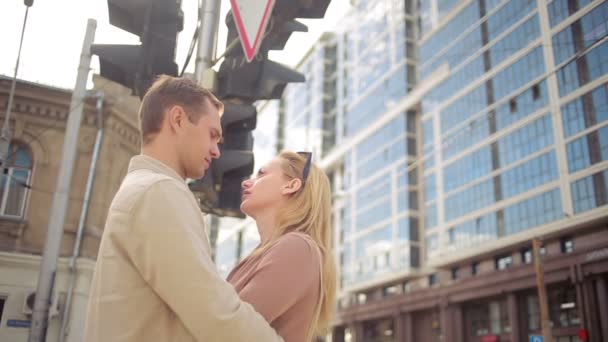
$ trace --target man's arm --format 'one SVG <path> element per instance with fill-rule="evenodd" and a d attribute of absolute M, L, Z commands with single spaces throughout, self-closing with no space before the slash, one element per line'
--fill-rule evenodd
<path fill-rule="evenodd" d="M 168 179 L 152 185 L 133 208 L 132 221 L 126 226 L 131 229 L 115 235 L 115 241 L 131 260 L 142 276 L 154 290 L 174 312 L 198 341 L 281 341 L 281 339 L 263 318 L 248 304 L 241 301 L 232 286 L 220 277 L 207 251 L 204 241 L 199 233 L 200 213 L 193 206 L 186 189 L 182 189 Z"/>

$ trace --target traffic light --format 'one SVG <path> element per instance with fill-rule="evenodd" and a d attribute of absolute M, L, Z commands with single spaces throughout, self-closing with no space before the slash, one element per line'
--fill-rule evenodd
<path fill-rule="evenodd" d="M 288 67 L 268 59 L 268 51 L 273 50 L 282 50 L 293 32 L 307 32 L 307 27 L 295 18 L 322 18 L 331 0 L 276 0 L 268 26 L 268 31 L 262 41 L 257 54 L 249 64 L 240 44 L 225 53 L 224 60 L 219 69 L 217 76 L 217 96 L 226 104 L 222 120 L 224 143 L 221 147 L 221 157 L 212 163 L 212 166 L 204 178 L 191 183 L 191 189 L 200 195 L 202 211 L 222 216 L 244 217 L 240 210 L 242 181 L 252 175 L 254 163 L 252 131 L 255 127 L 257 112 L 254 103 L 258 100 L 267 100 L 280 99 L 285 88 L 290 83 L 305 82 L 304 75 Z M 227 13 L 226 22 L 228 29 L 227 46 L 238 38 L 238 32 L 231 13 Z"/>
<path fill-rule="evenodd" d="M 108 0 L 109 22 L 115 26 L 140 37 L 141 45 L 96 44 L 92 46 L 91 52 L 99 57 L 101 76 L 128 87 L 141 98 L 145 93 L 156 76 L 162 74 L 178 76 L 178 67 L 175 61 L 175 51 L 177 43 L 177 34 L 183 30 L 183 13 L 181 9 L 181 0 Z"/>
<path fill-rule="evenodd" d="M 224 141 L 221 147 L 221 157 L 212 163 L 210 168 L 204 177 L 189 184 L 191 190 L 199 195 L 202 211 L 221 216 L 245 217 L 240 211 L 241 195 L 241 182 L 252 173 L 254 163 L 252 130 L 256 128 L 257 114 L 256 107 L 250 104 L 237 104 L 226 101 L 221 121 Z"/>

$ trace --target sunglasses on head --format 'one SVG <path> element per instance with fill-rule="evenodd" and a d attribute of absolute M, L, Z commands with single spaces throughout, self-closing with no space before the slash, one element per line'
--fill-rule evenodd
<path fill-rule="evenodd" d="M 305 166 L 303 170 L 303 177 L 302 182 L 305 183 L 308 177 L 310 171 L 312 155 L 312 152 L 296 152 L 300 155 L 306 158 L 306 162 Z"/>

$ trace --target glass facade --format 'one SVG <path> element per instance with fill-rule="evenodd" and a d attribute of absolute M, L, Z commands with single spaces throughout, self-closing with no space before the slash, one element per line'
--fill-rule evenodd
<path fill-rule="evenodd" d="M 357 0 L 336 31 L 323 37 L 297 68 L 307 76 L 307 83 L 289 86 L 282 101 L 284 147 L 313 149 L 325 161 L 334 186 L 334 216 L 341 289 L 346 290 L 384 279 L 388 275 L 407 275 L 429 261 L 475 252 L 475 247 L 532 230 L 561 226 L 582 215 L 600 215 L 608 203 L 608 2 L 587 0 L 471 0 L 467 1 L 445 0 Z M 480 322 L 476 331 L 507 329 L 497 316 L 496 320 Z M 471 312 L 501 311 L 484 305 Z"/>

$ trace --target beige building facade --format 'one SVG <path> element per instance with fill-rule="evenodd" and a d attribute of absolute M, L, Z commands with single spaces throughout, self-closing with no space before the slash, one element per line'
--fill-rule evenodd
<path fill-rule="evenodd" d="M 36 289 L 41 257 L 45 242 L 52 202 L 60 167 L 66 123 L 70 111 L 71 91 L 18 80 L 12 111 L 11 124 L 13 136 L 8 157 L 0 177 L 0 341 L 7 342 L 27 341 L 29 321 L 31 317 L 32 295 Z M 47 341 L 82 341 L 84 315 L 90 282 L 108 207 L 126 172 L 130 158 L 139 152 L 139 139 L 137 115 L 140 100 L 130 95 L 130 91 L 99 77 L 94 77 L 94 89 L 87 95 L 79 138 L 60 254 L 47 333 Z M 4 121 L 11 80 L 0 76 L 0 115 Z M 85 214 L 80 251 L 74 269 L 70 270 L 68 262 L 72 256 L 80 219 Z M 60 327 L 65 312 L 71 276 L 75 278 L 65 339 L 60 339 Z M 89 172 L 99 130 L 101 130 L 97 162 L 94 171 Z M 86 201 L 85 191 L 90 172 L 94 175 L 88 205 L 83 205 Z"/>

